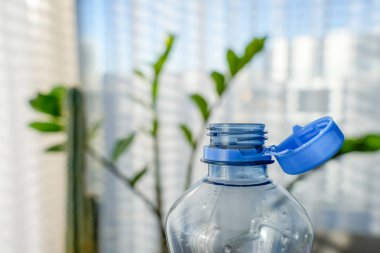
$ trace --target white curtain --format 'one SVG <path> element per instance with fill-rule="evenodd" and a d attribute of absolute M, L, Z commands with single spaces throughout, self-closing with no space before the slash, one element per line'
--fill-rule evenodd
<path fill-rule="evenodd" d="M 29 129 L 27 125 L 32 120 L 38 119 L 38 115 L 31 110 L 27 101 L 40 89 L 48 89 L 51 85 L 59 83 L 68 83 L 73 84 L 78 82 L 76 54 L 75 3 L 71 0 L 14 0 L 10 1 L 0 0 L 0 148 L 0 253 L 20 253 L 24 252 L 35 253 L 56 253 L 63 252 L 64 224 L 64 193 L 65 183 L 64 158 L 58 155 L 43 155 L 43 149 L 51 141 Z"/>
<path fill-rule="evenodd" d="M 105 117 L 105 151 L 109 151 L 114 140 L 137 128 L 148 127 L 149 113 L 128 99 L 127 93 L 148 98 L 148 87 L 131 73 L 137 67 L 147 71 L 147 66 L 162 49 L 165 34 L 171 32 L 178 36 L 162 81 L 159 106 L 161 111 L 162 125 L 161 139 L 165 206 L 166 210 L 180 194 L 183 185 L 184 171 L 189 152 L 178 128 L 178 123 L 187 122 L 195 132 L 199 127 L 199 116 L 190 102 L 187 94 L 197 91 L 213 100 L 212 85 L 207 73 L 212 69 L 226 71 L 225 54 L 227 48 L 231 47 L 241 53 L 244 45 L 254 36 L 269 35 L 266 52 L 256 59 L 254 64 L 239 76 L 213 121 L 238 122 L 265 122 L 269 131 L 269 144 L 275 144 L 285 138 L 294 124 L 303 124 L 323 115 L 331 115 L 342 125 L 346 135 L 356 135 L 368 132 L 380 132 L 379 112 L 374 94 L 379 94 L 379 42 L 380 6 L 378 1 L 266 0 L 240 0 L 236 1 L 204 0 L 189 1 L 169 0 L 152 1 L 144 0 L 78 0 L 82 79 L 84 84 L 103 109 Z M 372 154 L 367 156 L 354 156 L 342 162 L 332 162 L 326 170 L 316 173 L 305 183 L 297 185 L 294 193 L 302 200 L 314 220 L 317 229 L 339 229 L 355 232 L 379 234 L 378 189 L 371 183 L 379 179 L 379 155 Z M 103 186 L 102 219 L 103 229 L 101 241 L 103 252 L 153 252 L 157 247 L 157 234 L 154 230 L 156 223 L 143 204 L 131 195 L 120 182 L 106 173 Z M 143 135 L 138 137 L 138 144 L 119 164 L 126 174 L 131 174 L 150 159 L 151 141 Z M 151 172 L 139 185 L 148 195 L 153 196 Z M 269 173 L 278 181 L 284 183 L 290 179 L 274 166 Z M 206 167 L 198 161 L 195 180 L 206 174 Z"/>
<path fill-rule="evenodd" d="M 236 1 L 204 0 L 189 1 L 169 0 L 78 0 L 77 13 L 74 0 L 1 0 L 0 5 L 0 157 L 0 240 L 2 253 L 41 252 L 63 252 L 65 163 L 61 156 L 43 156 L 42 151 L 48 140 L 26 128 L 27 123 L 38 116 L 29 109 L 27 101 L 37 90 L 58 82 L 77 83 L 76 38 L 76 12 L 79 19 L 81 80 L 88 90 L 92 118 L 105 117 L 104 153 L 108 153 L 115 139 L 139 128 L 147 126 L 150 115 L 144 109 L 127 99 L 129 92 L 147 99 L 149 89 L 131 73 L 136 66 L 146 70 L 147 66 L 162 49 L 164 37 L 169 32 L 177 34 L 177 40 L 162 81 L 160 96 L 162 159 L 166 210 L 181 193 L 188 150 L 178 128 L 178 123 L 187 122 L 195 132 L 199 126 L 199 116 L 186 95 L 197 90 L 213 101 L 212 85 L 207 73 L 212 69 L 226 71 L 225 52 L 228 46 L 241 53 L 243 45 L 254 36 L 269 35 L 266 52 L 237 79 L 213 121 L 238 122 L 263 122 L 267 124 L 271 144 L 277 143 L 286 136 L 293 124 L 301 124 L 327 113 L 335 117 L 348 135 L 380 131 L 380 117 L 375 94 L 379 94 L 380 8 L 378 1 L 268 0 L 240 0 Z M 316 229 L 339 229 L 354 232 L 380 234 L 379 190 L 379 154 L 354 155 L 340 162 L 335 162 L 297 186 L 294 192 L 306 207 L 314 220 Z M 156 222 L 144 205 L 127 191 L 123 184 L 105 173 L 100 189 L 102 193 L 101 224 L 101 248 L 105 253 L 130 252 L 154 252 L 157 246 Z M 145 135 L 139 135 L 136 146 L 118 163 L 125 173 L 130 175 L 151 159 L 151 141 Z M 151 172 L 138 186 L 153 197 L 152 177 Z M 275 166 L 270 172 L 275 179 L 283 183 L 288 180 Z M 206 174 L 206 167 L 199 162 L 196 166 L 195 180 Z"/>

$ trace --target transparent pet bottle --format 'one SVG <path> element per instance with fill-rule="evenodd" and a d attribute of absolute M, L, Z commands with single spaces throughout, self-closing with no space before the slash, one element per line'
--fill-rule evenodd
<path fill-rule="evenodd" d="M 289 174 L 301 174 L 322 164 L 332 157 L 341 148 L 344 138 L 342 133 L 330 117 L 325 117 L 309 124 L 305 127 L 295 126 L 292 135 L 278 146 L 265 147 L 266 134 L 263 124 L 211 124 L 209 128 L 210 145 L 205 147 L 203 161 L 208 164 L 208 175 L 189 189 L 173 206 L 169 212 L 166 223 L 166 231 L 169 248 L 171 253 L 300 253 L 307 253 L 311 252 L 313 240 L 313 231 L 311 221 L 303 207 L 282 187 L 271 180 L 267 173 L 267 166 L 274 162 L 271 156 L 275 156 L 283 170 Z"/>

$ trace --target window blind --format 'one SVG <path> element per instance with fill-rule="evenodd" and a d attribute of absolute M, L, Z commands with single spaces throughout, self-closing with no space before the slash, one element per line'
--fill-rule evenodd
<path fill-rule="evenodd" d="M 64 236 L 64 197 L 65 180 L 64 159 L 59 155 L 43 155 L 43 150 L 52 140 L 43 138 L 27 127 L 29 122 L 39 117 L 29 108 L 28 101 L 40 89 L 48 89 L 52 84 L 63 83 L 74 83 L 78 81 L 77 73 L 76 50 L 75 8 L 74 1 L 44 0 L 14 0 L 0 2 L 0 140 L 0 240 L 2 253 L 16 253 L 27 252 L 34 253 L 63 252 L 64 248 L 63 240 Z"/>
<path fill-rule="evenodd" d="M 302 124 L 327 114 L 337 119 L 348 135 L 380 131 L 378 110 L 370 108 L 376 103 L 374 94 L 379 94 L 378 58 L 380 5 L 375 1 L 326 1 L 316 0 L 286 1 L 250 0 L 227 1 L 211 0 L 187 1 L 163 0 L 159 1 L 135 0 L 128 1 L 118 0 L 102 1 L 78 0 L 82 79 L 86 88 L 97 98 L 105 116 L 105 152 L 109 152 L 114 141 L 134 129 L 148 127 L 150 116 L 145 110 L 127 99 L 127 95 L 131 93 L 144 99 L 149 99 L 149 87 L 132 75 L 136 67 L 144 69 L 160 51 L 166 34 L 170 32 L 177 34 L 177 41 L 162 80 L 159 105 L 162 122 L 160 138 L 163 152 L 162 161 L 166 210 L 182 192 L 185 165 L 189 152 L 178 128 L 179 123 L 186 122 L 195 130 L 199 129 L 199 116 L 187 97 L 190 92 L 199 92 L 213 100 L 212 84 L 208 75 L 211 70 L 226 71 L 225 52 L 230 46 L 240 53 L 247 42 L 254 36 L 269 36 L 266 52 L 256 59 L 252 66 L 239 75 L 217 114 L 213 117 L 212 122 L 266 122 L 271 138 L 267 144 L 275 144 L 284 138 L 293 124 Z M 378 200 L 374 195 L 362 192 L 350 197 L 351 188 L 362 187 L 378 176 L 378 154 L 370 154 L 362 166 L 374 169 L 360 171 L 361 182 L 354 181 L 356 160 L 361 158 L 353 156 L 343 162 L 332 162 L 327 169 L 316 173 L 305 182 L 298 185 L 294 192 L 303 202 L 315 221 L 316 229 L 344 229 L 348 231 L 379 234 L 379 214 L 376 208 Z M 157 234 L 154 230 L 156 223 L 143 204 L 138 201 L 112 175 L 104 174 L 102 223 L 105 229 L 101 236 L 102 249 L 106 252 L 153 252 L 157 247 Z M 138 137 L 138 144 L 118 164 L 129 176 L 151 158 L 151 140 L 143 135 Z M 138 185 L 153 198 L 152 172 Z M 275 179 L 284 184 L 291 179 L 277 169 L 269 171 Z M 206 167 L 197 161 L 194 181 L 206 173 Z M 341 203 L 353 203 L 360 203 L 353 213 L 344 212 Z M 315 198 L 302 194 L 305 186 L 315 190 Z M 349 223 L 351 217 L 358 217 L 366 222 L 361 225 Z M 343 214 L 341 221 L 332 225 L 329 220 Z M 322 201 L 327 195 L 330 199 L 328 203 Z M 206 135 L 202 143 L 207 143 Z"/>

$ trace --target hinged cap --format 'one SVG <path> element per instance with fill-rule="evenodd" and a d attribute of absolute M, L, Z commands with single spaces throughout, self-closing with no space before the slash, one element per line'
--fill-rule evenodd
<path fill-rule="evenodd" d="M 303 127 L 297 125 L 293 127 L 293 134 L 291 135 L 281 143 L 275 147 L 275 152 L 272 153 L 284 171 L 288 174 L 295 175 L 304 173 L 321 165 L 330 159 L 339 151 L 343 144 L 344 140 L 344 135 L 337 125 L 331 117 L 323 117 Z"/>

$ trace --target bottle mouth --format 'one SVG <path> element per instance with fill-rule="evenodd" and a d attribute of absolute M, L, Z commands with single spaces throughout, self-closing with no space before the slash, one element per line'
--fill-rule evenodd
<path fill-rule="evenodd" d="M 210 147 L 218 148 L 237 149 L 262 149 L 267 138 L 265 128 L 265 124 L 257 123 L 252 123 L 246 124 L 242 123 L 216 123 L 214 124 L 210 124 L 208 128 L 209 132 L 207 135 L 210 136 Z"/>
<path fill-rule="evenodd" d="M 217 123 L 215 124 L 210 124 L 208 128 L 209 131 L 208 136 L 210 136 L 210 145 L 204 147 L 204 155 L 202 161 L 211 164 L 217 164 L 221 165 L 225 164 L 232 165 L 259 165 L 272 163 L 271 155 L 266 154 L 264 145 L 267 138 L 264 124 L 257 123 L 249 124 L 225 123 Z"/>

